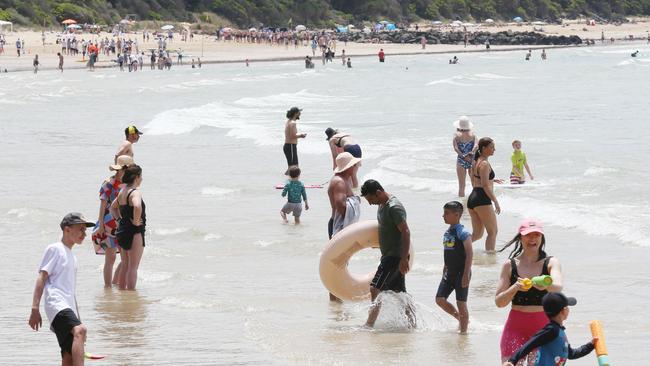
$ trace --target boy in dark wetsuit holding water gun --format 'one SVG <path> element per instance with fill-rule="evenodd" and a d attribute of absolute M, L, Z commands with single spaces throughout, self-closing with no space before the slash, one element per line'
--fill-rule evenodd
<path fill-rule="evenodd" d="M 534 366 L 564 366 L 567 360 L 580 358 L 590 353 L 594 348 L 595 339 L 588 343 L 576 349 L 571 348 L 566 335 L 563 323 L 568 317 L 569 313 L 569 307 L 577 304 L 576 298 L 567 297 L 561 293 L 548 293 L 543 297 L 542 302 L 544 311 L 551 321 L 546 326 L 539 331 L 525 344 L 506 361 L 502 366 L 512 366 L 535 349 L 537 349 Z"/>
<path fill-rule="evenodd" d="M 460 222 L 463 211 L 463 207 L 461 203 L 456 201 L 452 201 L 444 204 L 444 208 L 443 216 L 445 223 L 450 225 L 443 238 L 444 260 L 443 276 L 438 288 L 436 296 L 436 302 L 439 307 L 459 321 L 459 330 L 461 334 L 466 334 L 469 320 L 467 305 L 468 291 L 471 274 L 471 269 L 473 254 L 471 233 L 467 232 Z M 453 290 L 455 293 L 457 309 L 447 299 Z"/>

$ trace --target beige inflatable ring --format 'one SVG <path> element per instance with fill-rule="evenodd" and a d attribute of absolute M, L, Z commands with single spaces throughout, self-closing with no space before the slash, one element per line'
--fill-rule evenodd
<path fill-rule="evenodd" d="M 374 219 L 353 224 L 343 229 L 332 238 L 321 255 L 319 269 L 321 281 L 330 292 L 337 297 L 344 300 L 360 300 L 368 297 L 370 293 L 370 284 L 375 274 L 374 271 L 365 275 L 357 275 L 349 273 L 348 266 L 350 258 L 359 251 L 366 248 L 379 248 L 378 233 L 378 223 Z M 413 251 L 411 246 L 409 263 L 413 264 Z"/>

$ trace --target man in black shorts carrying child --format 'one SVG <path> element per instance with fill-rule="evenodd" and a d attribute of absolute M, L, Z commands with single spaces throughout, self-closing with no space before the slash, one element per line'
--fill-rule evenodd
<path fill-rule="evenodd" d="M 445 223 L 450 225 L 443 238 L 444 260 L 443 276 L 438 288 L 436 296 L 436 303 L 446 312 L 455 318 L 459 321 L 459 332 L 464 335 L 467 331 L 469 317 L 467 306 L 468 291 L 471 274 L 471 269 L 473 254 L 471 234 L 465 230 L 460 221 L 463 211 L 463 207 L 461 203 L 457 201 L 452 201 L 445 204 L 443 208 L 443 218 Z M 453 290 L 455 293 L 457 308 L 452 305 L 447 299 Z"/>

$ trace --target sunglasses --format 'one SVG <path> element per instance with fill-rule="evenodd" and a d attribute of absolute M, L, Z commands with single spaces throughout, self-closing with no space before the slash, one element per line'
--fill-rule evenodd
<path fill-rule="evenodd" d="M 468 132 L 471 130 L 469 129 L 457 129 L 458 132 Z"/>

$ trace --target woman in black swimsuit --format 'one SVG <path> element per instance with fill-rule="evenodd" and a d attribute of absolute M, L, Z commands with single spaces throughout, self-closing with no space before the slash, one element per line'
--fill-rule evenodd
<path fill-rule="evenodd" d="M 117 197 L 111 205 L 111 212 L 115 218 L 119 219 L 119 223 L 116 232 L 118 243 L 123 250 L 120 252 L 122 264 L 119 280 L 120 289 L 134 290 L 137 282 L 137 273 L 145 244 L 144 240 L 146 221 L 145 204 L 142 198 L 139 188 L 142 181 L 142 169 L 137 165 L 133 165 L 126 168 L 122 181 L 125 185 L 120 191 Z"/>
<path fill-rule="evenodd" d="M 478 148 L 475 154 L 474 162 L 470 170 L 473 189 L 468 199 L 467 204 L 469 211 L 473 228 L 472 237 L 472 241 L 476 241 L 482 237 L 485 230 L 487 231 L 487 236 L 484 249 L 488 252 L 494 252 L 496 244 L 496 237 L 498 229 L 496 215 L 500 213 L 500 207 L 497 199 L 493 191 L 493 184 L 495 175 L 488 160 L 489 156 L 493 155 L 495 151 L 495 145 L 492 139 L 488 137 L 479 139 Z M 494 201 L 494 208 L 491 206 Z"/>
<path fill-rule="evenodd" d="M 360 145 L 352 138 L 350 134 L 342 133 L 330 127 L 328 127 L 325 131 L 332 155 L 333 163 L 333 169 L 336 169 L 336 157 L 343 152 L 349 152 L 353 157 L 362 158 L 362 151 Z M 353 188 L 358 188 L 358 179 L 356 173 L 352 175 L 352 182 Z"/>

